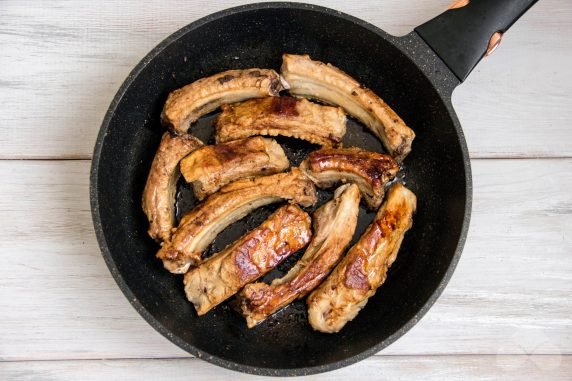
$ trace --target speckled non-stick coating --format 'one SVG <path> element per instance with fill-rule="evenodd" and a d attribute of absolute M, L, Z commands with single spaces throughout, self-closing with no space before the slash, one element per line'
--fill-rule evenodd
<path fill-rule="evenodd" d="M 103 255 L 115 279 L 133 306 L 158 331 L 191 354 L 226 368 L 255 374 L 284 376 L 312 374 L 342 367 L 363 359 L 386 347 L 413 326 L 435 301 L 450 277 L 459 258 L 468 226 L 471 203 L 471 183 L 469 159 L 461 129 L 450 102 L 450 96 L 458 81 L 415 33 L 400 38 L 392 37 L 370 24 L 330 9 L 295 3 L 265 3 L 235 8 L 206 17 L 174 33 L 144 58 L 128 77 L 113 101 L 105 118 L 95 147 L 91 177 L 91 199 L 95 229 Z M 296 302 L 254 329 L 248 329 L 242 317 L 225 304 L 199 318 L 183 293 L 182 277 L 168 273 L 154 256 L 159 246 L 147 236 L 147 222 L 140 205 L 141 195 L 151 162 L 163 131 L 159 121 L 160 111 L 169 92 L 199 78 L 232 68 L 262 67 L 279 69 L 283 52 L 310 54 L 315 59 L 333 63 L 379 94 L 418 134 L 400 177 L 418 195 L 418 208 L 413 227 L 406 237 L 397 260 L 390 271 L 386 282 L 361 313 L 338 334 L 316 333 L 308 326 L 304 302 Z M 226 229 L 214 242 L 207 255 L 217 251 L 263 220 L 276 206 L 261 209 Z M 344 143 L 381 151 L 378 140 L 356 122 L 350 119 Z M 296 139 L 278 139 L 295 165 L 313 147 Z M 190 190 L 180 183 L 177 205 L 179 214 L 195 205 Z M 211 125 L 215 115 L 208 115 L 193 129 L 203 140 L 212 141 Z M 362 208 L 355 240 L 374 216 Z M 268 275 L 266 279 L 281 275 L 294 263 L 299 254 Z M 326 201 L 332 192 L 320 192 L 320 202 Z"/>

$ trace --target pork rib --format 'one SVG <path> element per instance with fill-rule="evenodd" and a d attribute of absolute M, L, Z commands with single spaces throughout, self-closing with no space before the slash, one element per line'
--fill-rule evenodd
<path fill-rule="evenodd" d="M 195 196 L 200 200 L 215 192 L 225 185 L 240 178 L 262 175 L 269 175 L 286 170 L 289 166 L 289 162 L 282 148 L 275 140 L 261 137 L 254 137 L 221 144 L 206 146 L 194 151 L 180 162 L 181 172 L 186 181 L 193 185 Z"/>
<path fill-rule="evenodd" d="M 152 163 L 151 167 L 143 193 L 142 202 L 143 209 L 148 218 L 149 224 L 148 234 L 154 239 L 158 241 L 166 241 L 170 239 L 172 230 L 175 223 L 175 199 L 176 185 L 180 175 L 179 166 L 179 161 L 191 152 L 203 145 L 198 139 L 190 135 L 175 136 L 166 131 L 163 135 L 157 152 Z"/>
<path fill-rule="evenodd" d="M 279 91 L 283 88 L 279 75 L 273 70 L 253 68 L 241 70 L 228 70 L 196 81 L 170 93 L 164 106 L 161 116 L 162 123 L 177 133 L 185 133 L 191 124 L 202 116 L 217 109 L 222 104 L 238 102 L 246 99 L 278 95 Z"/>
<path fill-rule="evenodd" d="M 411 150 L 411 145 L 415 135 L 413 131 L 405 123 L 384 101 L 371 90 L 364 87 L 353 78 L 341 70 L 330 64 L 312 60 L 308 55 L 300 55 L 284 54 L 281 72 L 289 87 L 290 94 L 319 100 L 342 107 L 350 114 L 366 125 L 382 142 L 392 156 L 399 161 L 403 160 Z"/>
<path fill-rule="evenodd" d="M 352 147 L 341 149 L 325 148 L 311 152 L 305 160 L 300 164 L 300 168 L 321 188 L 328 188 L 340 182 L 352 182 L 358 185 L 366 203 L 370 209 L 377 210 L 382 202 L 384 191 L 384 186 L 395 177 L 400 168 L 398 163 L 388 155 Z"/>
<path fill-rule="evenodd" d="M 316 210 L 313 216 L 314 236 L 304 255 L 296 264 L 283 278 L 274 280 L 270 285 L 261 282 L 246 285 L 239 295 L 240 307 L 250 329 L 274 313 L 295 300 L 303 297 L 320 284 L 327 276 L 339 260 L 350 242 L 356 227 L 359 209 L 360 193 L 358 187 L 354 184 L 346 184 L 337 189 L 333 199 Z"/>
<path fill-rule="evenodd" d="M 216 136 L 217 142 L 225 142 L 255 135 L 286 136 L 306 140 L 312 143 L 330 147 L 339 145 L 346 131 L 346 115 L 340 108 L 315 104 L 307 100 L 283 96 L 249 100 L 238 104 L 224 105 L 216 123 Z"/>
<path fill-rule="evenodd" d="M 238 180 L 224 187 L 218 192 L 212 195 L 182 218 L 178 227 L 170 241 L 165 242 L 157 254 L 158 258 L 162 259 L 166 269 L 174 273 L 185 273 L 191 265 L 199 264 L 203 252 L 219 233 L 232 223 L 244 217 L 254 209 L 268 204 L 286 200 L 306 206 L 311 206 L 318 200 L 314 184 L 297 168 L 293 168 L 290 172 L 261 177 Z"/>
<path fill-rule="evenodd" d="M 194 304 L 198 315 L 202 315 L 236 293 L 246 284 L 257 279 L 272 269 L 292 254 L 305 246 L 311 238 L 310 217 L 296 205 L 286 205 L 279 209 L 257 228 L 246 234 L 229 247 L 207 259 L 197 267 L 190 270 L 184 277 L 185 290 L 188 300 Z"/>

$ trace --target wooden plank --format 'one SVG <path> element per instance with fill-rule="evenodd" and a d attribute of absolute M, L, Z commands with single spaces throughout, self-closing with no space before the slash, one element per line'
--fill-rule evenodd
<path fill-rule="evenodd" d="M 211 1 L 206 0 L 161 2 L 118 1 L 72 2 L 65 4 L 35 0 L 24 2 L 3 2 L 0 29 L 1 62 L 0 81 L 0 158 L 89 158 L 103 116 L 115 92 L 134 65 L 154 46 L 168 35 L 186 24 L 210 13 L 247 2 L 237 0 Z M 482 63 L 463 86 L 454 93 L 454 103 L 465 129 L 472 157 L 572 157 L 571 99 L 572 79 L 567 70 L 572 66 L 572 39 L 566 37 L 572 34 L 572 2 L 544 0 L 523 17 L 505 37 L 500 49 Z M 362 18 L 397 35 L 405 34 L 421 23 L 440 13 L 452 0 L 416 0 L 412 2 L 397 0 L 349 2 L 338 0 L 315 0 L 315 4 L 329 6 Z"/>
<path fill-rule="evenodd" d="M 558 143 L 559 139 L 572 139 L 566 110 L 572 109 L 572 100 L 568 95 L 572 89 L 572 78 L 556 67 L 561 65 L 572 66 L 572 43 L 570 39 L 557 37 L 562 31 L 560 21 L 552 22 L 552 17 L 570 19 L 572 15 L 572 1 L 565 7 L 561 7 L 561 2 L 551 0 L 539 2 L 506 33 L 499 48 L 490 56 L 481 62 L 463 85 L 456 89 L 453 95 L 453 102 L 464 129 L 469 148 L 473 158 L 510 157 L 555 157 L 572 155 L 572 146 Z M 566 36 L 572 31 L 572 26 L 569 22 L 566 30 Z M 548 64 L 545 59 L 555 56 L 555 62 Z M 550 47 L 544 43 L 547 38 L 552 40 Z"/>
<path fill-rule="evenodd" d="M 545 356 L 514 355 L 504 356 L 462 356 L 376 356 L 345 368 L 326 373 L 298 378 L 283 378 L 287 380 L 299 380 L 328 381 L 333 379 L 356 380 L 372 379 L 381 380 L 457 380 L 461 381 L 472 380 L 488 381 L 492 380 L 519 381 L 525 379 L 530 381 L 569 380 L 572 373 L 572 356 L 549 355 Z M 0 363 L 0 375 L 4 381 L 20 381 L 45 380 L 72 381 L 79 380 L 90 381 L 109 380 L 138 381 L 142 379 L 166 379 L 174 381 L 191 379 L 195 381 L 219 379 L 232 379 L 238 381 L 252 380 L 253 376 L 219 368 L 198 359 L 189 358 L 185 359 L 168 359 L 98 360 L 11 362 Z M 256 380 L 275 380 L 270 377 L 256 377 Z"/>
<path fill-rule="evenodd" d="M 383 353 L 396 355 L 455 354 L 572 354 L 572 267 L 570 226 L 572 222 L 572 160 L 539 159 L 535 160 L 477 160 L 473 162 L 475 192 L 473 219 L 466 248 L 455 275 L 443 295 L 424 319 L 407 334 Z M 45 360 L 70 359 L 183 357 L 187 355 L 158 334 L 132 309 L 113 281 L 100 255 L 92 229 L 88 196 L 89 161 L 0 161 L 0 177 L 4 183 L 0 190 L 0 213 L 3 223 L 0 233 L 0 251 L 4 258 L 0 274 L 0 360 Z"/>

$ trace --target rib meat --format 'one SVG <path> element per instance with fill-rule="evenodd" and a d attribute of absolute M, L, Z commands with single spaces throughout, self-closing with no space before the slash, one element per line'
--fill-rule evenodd
<path fill-rule="evenodd" d="M 306 159 L 301 163 L 300 167 L 320 188 L 326 188 L 340 182 L 352 182 L 358 185 L 368 207 L 374 210 L 378 209 L 382 201 L 384 193 L 384 186 L 395 177 L 399 169 L 398 163 L 388 155 L 356 148 L 334 149 L 324 148 L 310 153 Z"/>
<path fill-rule="evenodd" d="M 366 304 L 368 300 L 385 281 L 388 269 L 395 260 L 405 233 L 412 225 L 412 216 L 416 208 L 416 196 L 401 184 L 395 184 L 388 193 L 387 199 L 378 212 L 374 220 L 360 239 L 350 250 L 322 285 L 311 294 L 307 299 L 309 322 L 314 329 L 322 332 L 331 333 L 339 332 L 347 322 L 351 321 Z"/>
<path fill-rule="evenodd" d="M 286 205 L 279 209 L 257 228 L 246 234 L 229 247 L 207 259 L 202 264 L 188 272 L 184 278 L 185 290 L 188 300 L 194 304 L 198 315 L 202 315 L 236 293 L 246 284 L 257 279 L 272 269 L 292 254 L 305 246 L 311 238 L 310 217 L 296 205 Z"/>
<path fill-rule="evenodd" d="M 330 64 L 312 60 L 308 55 L 300 55 L 284 54 L 281 72 L 287 83 L 290 93 L 294 95 L 316 99 L 332 104 L 340 106 L 367 126 L 383 143 L 393 157 L 400 162 L 411 150 L 411 145 L 415 134 L 393 110 L 379 97 L 372 91 L 359 84 L 356 80 L 344 72 Z"/>
<path fill-rule="evenodd" d="M 329 147 L 339 145 L 346 131 L 346 117 L 344 111 L 337 107 L 325 106 L 316 104 L 304 99 L 298 99 L 290 97 L 268 97 L 266 98 L 249 100 L 238 104 L 224 105 L 216 123 L 216 136 L 217 142 L 225 142 L 255 135 L 286 136 L 306 140 L 313 143 Z"/>
<path fill-rule="evenodd" d="M 181 172 L 187 182 L 192 183 L 195 195 L 200 200 L 215 192 L 223 186 L 235 180 L 245 177 L 255 176 L 264 174 L 268 175 L 287 170 L 289 162 L 282 148 L 275 140 L 261 137 L 253 137 L 222 144 L 206 146 L 196 150 L 181 161 Z"/>
<path fill-rule="evenodd" d="M 248 327 L 251 328 L 296 299 L 300 299 L 320 284 L 339 260 L 351 240 L 356 227 L 359 209 L 360 193 L 358 187 L 354 184 L 346 184 L 337 189 L 333 199 L 319 208 L 313 215 L 314 236 L 304 255 L 296 264 L 283 278 L 274 280 L 270 285 L 261 282 L 246 285 L 239 295 L 240 305 L 242 312 L 246 319 Z"/>
<path fill-rule="evenodd" d="M 162 122 L 175 132 L 180 133 L 187 132 L 189 125 L 202 116 L 217 109 L 221 104 L 238 102 L 246 99 L 277 95 L 283 87 L 279 76 L 274 70 L 253 68 L 241 70 L 228 70 L 196 81 L 170 93 L 166 102 L 161 116 Z"/>
<path fill-rule="evenodd" d="M 202 253 L 206 248 L 222 230 L 232 223 L 244 217 L 253 210 L 259 207 L 282 200 L 286 200 L 306 206 L 311 206 L 318 200 L 314 184 L 297 168 L 293 168 L 290 172 L 261 177 L 238 180 L 224 187 L 218 192 L 212 195 L 181 219 L 179 226 L 169 241 L 164 244 L 157 254 L 158 258 L 162 259 L 166 269 L 174 273 L 185 273 L 191 265 L 195 265 L 200 262 Z"/>
<path fill-rule="evenodd" d="M 152 163 L 151 167 L 143 193 L 142 202 L 142 207 L 149 220 L 149 227 L 148 234 L 154 239 L 158 241 L 165 241 L 170 239 L 172 230 L 175 223 L 175 199 L 176 185 L 180 175 L 179 166 L 179 161 L 188 154 L 202 145 L 201 141 L 190 135 L 178 136 L 174 136 L 167 132 L 165 132 L 161 140 L 160 145 Z"/>

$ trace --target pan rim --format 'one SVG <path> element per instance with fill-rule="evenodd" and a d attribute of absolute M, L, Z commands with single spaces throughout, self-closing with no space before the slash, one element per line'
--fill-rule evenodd
<path fill-rule="evenodd" d="M 303 3 L 287 2 L 274 2 L 270 3 L 256 3 L 229 8 L 203 17 L 187 25 L 173 33 L 162 41 L 154 48 L 137 64 L 124 81 L 115 95 L 106 113 L 99 131 L 93 152 L 90 173 L 90 203 L 94 228 L 99 247 L 106 264 L 118 286 L 135 310 L 158 332 L 179 347 L 196 357 L 227 369 L 256 375 L 273 376 L 300 376 L 321 373 L 341 368 L 358 362 L 373 355 L 390 345 L 407 332 L 421 319 L 434 304 L 441 294 L 452 276 L 462 253 L 469 227 L 472 205 L 472 178 L 469 154 L 463 132 L 451 102 L 451 91 L 439 94 L 453 122 L 461 148 L 464 163 L 466 196 L 463 220 L 457 245 L 450 263 L 438 285 L 417 313 L 389 337 L 366 350 L 345 359 L 323 365 L 295 368 L 266 368 L 243 364 L 212 355 L 190 344 L 174 335 L 149 312 L 135 296 L 125 281 L 112 257 L 105 235 L 101 219 L 98 192 L 98 171 L 103 145 L 110 123 L 122 98 L 143 69 L 169 45 L 188 33 L 215 20 L 239 13 L 263 9 L 294 9 L 309 10 L 345 19 L 378 35 L 409 56 L 399 44 L 400 37 L 391 36 L 374 25 L 355 17 L 330 8 Z M 435 86 L 435 80 L 427 79 Z"/>

